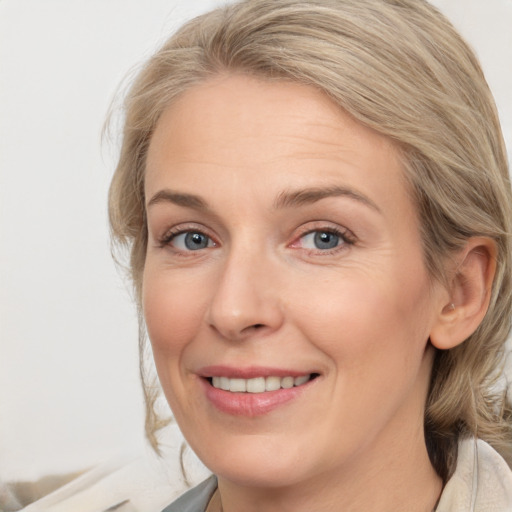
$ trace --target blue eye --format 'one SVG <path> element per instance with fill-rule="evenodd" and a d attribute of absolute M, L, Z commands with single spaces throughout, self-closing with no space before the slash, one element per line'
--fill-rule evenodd
<path fill-rule="evenodd" d="M 326 250 L 333 249 L 337 247 L 344 242 L 342 236 L 332 231 L 313 231 L 303 236 L 301 246 L 307 249 Z"/>
<path fill-rule="evenodd" d="M 203 249 L 214 246 L 213 240 L 206 235 L 200 232 L 188 231 L 190 232 L 185 232 L 174 235 L 170 241 L 171 244 L 177 249 L 185 251 L 195 251 Z"/>

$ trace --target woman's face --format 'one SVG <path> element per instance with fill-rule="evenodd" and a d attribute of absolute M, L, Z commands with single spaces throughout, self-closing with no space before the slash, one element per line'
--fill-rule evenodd
<path fill-rule="evenodd" d="M 197 455 L 221 478 L 244 485 L 279 486 L 310 482 L 327 471 L 331 476 L 389 463 L 390 449 L 396 458 L 423 447 L 423 413 L 433 353 L 427 341 L 441 306 L 441 290 L 429 281 L 424 265 L 417 217 L 405 181 L 397 150 L 387 139 L 354 121 L 314 88 L 288 82 L 272 83 L 229 74 L 189 90 L 170 106 L 158 123 L 149 150 L 145 184 L 149 237 L 143 280 L 143 307 L 160 381 L 180 427 Z"/>

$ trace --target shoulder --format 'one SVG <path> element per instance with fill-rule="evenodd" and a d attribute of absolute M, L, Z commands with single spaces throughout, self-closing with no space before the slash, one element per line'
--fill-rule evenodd
<path fill-rule="evenodd" d="M 23 508 L 23 512 L 95 512 L 111 510 L 118 512 L 158 512 L 186 491 L 188 487 L 180 476 L 180 471 L 173 467 L 169 467 L 154 457 L 143 456 L 130 459 L 118 459 L 99 466 L 84 473 L 74 480 L 46 496 Z"/>
<path fill-rule="evenodd" d="M 502 457 L 489 445 L 482 440 L 472 439 L 467 439 L 460 442 L 459 447 L 458 459 L 456 471 L 446 485 L 437 509 L 438 512 L 507 512 L 512 510 L 512 471 Z"/>

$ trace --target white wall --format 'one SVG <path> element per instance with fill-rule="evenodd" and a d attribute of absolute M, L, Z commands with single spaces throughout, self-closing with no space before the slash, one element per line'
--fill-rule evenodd
<path fill-rule="evenodd" d="M 116 151 L 100 149 L 100 134 L 105 115 L 118 84 L 132 66 L 145 58 L 181 21 L 221 2 L 214 0 L 2 0 L 0 8 L 0 478 L 35 478 L 44 473 L 67 471 L 92 465 L 117 453 L 143 449 L 142 397 L 138 380 L 135 314 L 127 291 L 110 258 L 106 214 L 106 195 Z M 512 0 L 436 0 L 472 43 L 481 58 L 500 109 L 508 147 L 512 149 L 512 31 Z"/>

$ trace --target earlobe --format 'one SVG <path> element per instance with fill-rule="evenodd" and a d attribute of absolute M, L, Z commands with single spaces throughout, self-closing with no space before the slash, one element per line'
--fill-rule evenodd
<path fill-rule="evenodd" d="M 482 321 L 487 311 L 490 299 L 492 285 L 496 269 L 496 246 L 494 241 L 488 238 L 480 237 L 474 237 L 469 240 L 464 248 L 455 258 L 455 267 L 449 283 L 449 301 L 440 304 L 438 316 L 430 334 L 430 342 L 437 348 L 444 350 L 455 347 L 467 339 L 478 327 Z"/>

